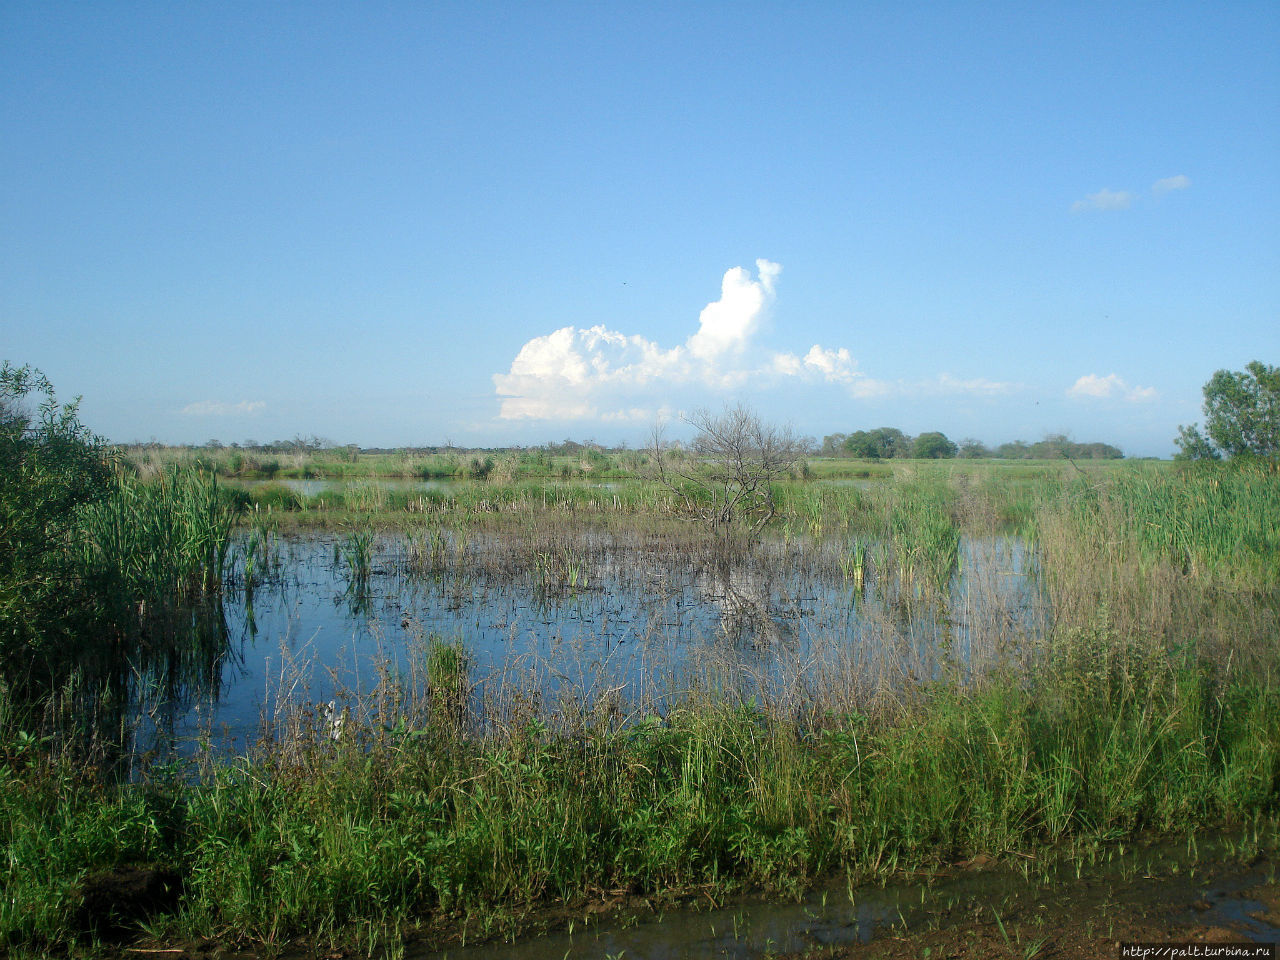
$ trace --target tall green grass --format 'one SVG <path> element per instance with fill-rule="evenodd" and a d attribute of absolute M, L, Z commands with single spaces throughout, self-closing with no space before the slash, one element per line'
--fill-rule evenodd
<path fill-rule="evenodd" d="M 179 466 L 146 481 L 123 473 L 116 477 L 107 497 L 84 508 L 78 516 L 75 565 L 90 606 L 84 613 L 84 629 L 59 651 L 60 661 L 50 667 L 61 696 L 96 735 L 113 738 L 101 725 L 120 726 L 132 696 L 144 689 L 164 700 L 180 697 L 185 689 L 213 684 L 229 642 L 220 604 L 233 530 L 240 512 L 235 500 L 224 495 L 213 475 Z"/>
<path fill-rule="evenodd" d="M 33 756 L 21 774 L 9 766 L 0 771 L 0 835 L 11 869 L 0 911 L 0 940 L 13 947 L 72 941 L 79 880 L 88 872 L 141 863 L 169 864 L 187 879 L 178 910 L 149 922 L 175 936 L 204 936 L 231 928 L 257 942 L 274 943 L 302 934 L 340 938 L 359 923 L 434 923 L 449 931 L 494 932 L 493 923 L 541 903 L 581 901 L 603 888 L 660 898 L 696 888 L 723 893 L 749 885 L 792 893 L 833 868 L 864 878 L 964 859 L 979 853 L 1034 852 L 1064 839 L 1128 837 L 1139 831 L 1184 831 L 1274 812 L 1280 763 L 1280 694 L 1268 683 L 1240 678 L 1213 689 L 1192 664 L 1168 664 L 1148 672 L 1119 664 L 1095 683 L 1050 673 L 1031 685 L 1005 677 L 972 689 L 936 686 L 894 715 L 829 717 L 811 727 L 722 693 L 689 693 L 666 714 L 624 727 L 527 725 L 505 736 L 470 737 L 458 718 L 462 655 L 445 644 L 433 647 L 436 718 L 352 731 L 287 755 L 266 752 L 190 779 L 163 770 L 144 782 L 113 784 L 79 776 L 54 756 Z"/>
<path fill-rule="evenodd" d="M 240 507 L 222 492 L 214 475 L 186 468 L 175 468 L 147 482 L 121 475 L 108 498 L 83 510 L 83 562 L 88 575 L 101 584 L 101 593 L 107 597 L 158 606 L 183 603 L 220 593 L 233 531 Z"/>
<path fill-rule="evenodd" d="M 1167 558 L 1191 575 L 1201 571 L 1236 582 L 1280 583 L 1280 479 L 1263 464 L 1194 464 L 1174 472 L 1140 467 L 1115 473 L 1105 484 L 1093 487 L 1092 496 L 1077 489 L 1079 509 L 1095 509 L 1117 536 L 1125 538 L 1144 562 Z"/>

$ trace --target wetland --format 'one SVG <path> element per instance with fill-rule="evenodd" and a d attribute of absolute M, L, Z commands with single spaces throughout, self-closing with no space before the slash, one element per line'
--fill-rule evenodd
<path fill-rule="evenodd" d="M 764 936 L 714 955 L 835 955 L 923 923 L 950 924 L 937 902 L 1070 900 L 1072 864 L 1109 862 L 1119 849 L 1232 842 L 1232 861 L 1265 869 L 1274 851 L 1280 760 L 1280 694 L 1275 683 L 1280 490 L 1267 468 L 1154 464 L 822 463 L 771 482 L 766 523 L 728 521 L 704 489 L 658 482 L 635 455 L 575 466 L 598 475 L 536 477 L 496 462 L 478 479 L 361 476 L 300 478 L 312 486 L 221 477 L 215 464 L 130 462 L 76 518 L 67 556 L 94 600 L 69 619 L 61 641 L 5 682 L 0 786 L 9 863 L 0 934 L 14 955 L 162 949 L 432 955 L 477 943 L 534 958 L 585 929 L 614 930 L 580 955 L 689 955 L 696 926 L 738 916 Z M 992 867 L 955 881 L 981 889 L 944 893 L 957 864 Z M 1010 922 L 1015 935 L 1048 950 L 1049 934 Z M 1016 896 L 996 877 L 1032 863 Z M 837 912 L 814 927 L 815 896 Z M 1180 869 L 1208 871 L 1206 856 L 1189 854 Z M 1078 906 L 1095 909 L 1081 873 Z"/>

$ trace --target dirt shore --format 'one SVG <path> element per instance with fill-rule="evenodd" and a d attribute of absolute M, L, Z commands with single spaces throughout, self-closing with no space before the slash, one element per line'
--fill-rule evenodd
<path fill-rule="evenodd" d="M 1020 960 L 1094 960 L 1120 957 L 1122 943 L 1205 945 L 1231 943 L 1271 944 L 1271 958 L 1280 954 L 1280 892 L 1275 861 L 1261 857 L 1248 864 L 1230 863 L 1205 866 L 1193 875 L 1136 875 L 1129 878 L 1085 879 L 1047 889 L 1016 892 L 1003 886 L 998 897 L 973 897 L 929 911 L 927 917 L 882 930 L 868 944 L 816 944 L 805 950 L 778 955 L 778 960 L 896 960 L 976 958 L 1016 958 Z"/>

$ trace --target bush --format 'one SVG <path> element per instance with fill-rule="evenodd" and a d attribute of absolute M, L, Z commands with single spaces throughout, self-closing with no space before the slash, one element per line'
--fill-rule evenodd
<path fill-rule="evenodd" d="M 90 615 L 91 601 L 78 568 L 75 547 L 79 533 L 78 520 L 82 507 L 107 498 L 112 475 L 104 441 L 87 430 L 78 420 L 78 401 L 59 405 L 52 386 L 42 373 L 27 366 L 15 367 L 6 362 L 0 370 L 0 541 L 5 545 L 0 554 L 0 676 L 15 692 L 32 691 L 46 685 L 56 671 L 55 661 L 70 655 L 71 642 Z M 44 397 L 34 412 L 27 408 L 28 398 Z"/>

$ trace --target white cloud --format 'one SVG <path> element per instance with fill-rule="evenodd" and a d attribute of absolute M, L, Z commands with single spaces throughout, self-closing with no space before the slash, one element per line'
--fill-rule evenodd
<path fill-rule="evenodd" d="M 640 407 L 632 407 L 632 408 L 607 412 L 601 415 L 601 420 L 607 422 L 650 422 L 656 418 L 661 418 L 661 414 L 650 408 Z"/>
<path fill-rule="evenodd" d="M 980 397 L 992 397 L 1010 394 L 1025 388 L 1023 384 L 1006 381 L 994 381 L 984 378 L 962 379 L 947 373 L 943 373 L 932 379 L 918 380 L 901 380 L 890 381 L 861 378 L 853 384 L 851 392 L 860 399 L 871 399 L 891 396 L 898 397 L 943 396 L 965 395 Z"/>
<path fill-rule="evenodd" d="M 585 330 L 568 326 L 526 342 L 513 361 L 508 373 L 493 376 L 497 393 L 503 397 L 499 416 L 504 419 L 581 419 L 597 415 L 596 396 L 609 386 L 622 389 L 640 387 L 659 379 L 686 380 L 690 365 L 683 347 L 665 350 L 640 335 L 627 336 L 599 325 Z"/>
<path fill-rule="evenodd" d="M 191 416 L 209 416 L 254 415 L 259 413 L 267 407 L 264 401 L 243 401 L 236 403 L 230 403 L 204 400 L 190 403 L 180 411 L 180 415 Z"/>
<path fill-rule="evenodd" d="M 1185 175 L 1177 175 L 1160 179 L 1155 182 L 1152 187 L 1152 191 L 1157 195 L 1162 195 L 1173 191 L 1182 190 L 1189 188 L 1191 184 L 1190 178 Z"/>
<path fill-rule="evenodd" d="M 753 281 L 748 271 L 740 267 L 729 269 L 723 277 L 720 300 L 708 304 L 699 315 L 699 330 L 689 338 L 687 345 L 694 357 L 711 362 L 726 353 L 740 353 L 757 330 L 766 311 L 773 301 L 776 280 L 781 271 L 781 265 L 759 258 L 756 262 L 759 278 Z"/>
<path fill-rule="evenodd" d="M 1074 213 L 1089 210 L 1107 211 L 1128 209 L 1131 205 L 1133 200 L 1133 195 L 1127 191 L 1114 191 L 1104 188 L 1097 192 L 1089 195 L 1083 200 L 1076 201 L 1071 208 Z"/>
<path fill-rule="evenodd" d="M 666 348 L 640 335 L 628 335 L 599 325 L 589 328 L 565 327 L 525 342 L 506 373 L 493 376 L 502 419 L 566 419 L 638 420 L 651 415 L 648 407 L 631 402 L 645 388 L 697 385 L 728 389 L 753 381 L 792 377 L 853 385 L 861 376 L 847 348 L 829 349 L 815 343 L 805 355 L 755 350 L 752 343 L 772 308 L 781 265 L 762 259 L 756 261 L 756 277 L 740 266 L 727 271 L 722 280 L 720 298 L 702 309 L 697 328 L 682 345 Z"/>
<path fill-rule="evenodd" d="M 848 350 L 844 348 L 833 350 L 823 348 L 815 343 L 804 357 L 804 365 L 807 370 L 814 371 L 830 382 L 851 383 L 857 377 L 861 375 L 854 370 L 855 364 Z"/>
<path fill-rule="evenodd" d="M 945 373 L 931 380 L 876 380 L 861 372 L 849 349 L 814 344 L 804 353 L 762 349 L 754 343 L 773 306 L 781 265 L 762 259 L 756 261 L 756 275 L 739 266 L 725 272 L 719 298 L 700 311 L 697 328 L 681 344 L 666 348 L 639 334 L 624 334 L 601 325 L 585 328 L 566 326 L 526 341 L 505 373 L 494 374 L 493 382 L 500 401 L 499 418 L 506 420 L 526 419 L 628 421 L 651 419 L 654 405 L 681 406 L 673 394 L 793 382 L 833 385 L 860 401 L 894 396 L 965 395 L 992 397 L 1021 389 L 1019 384 L 979 379 L 962 379 Z"/>
<path fill-rule="evenodd" d="M 850 385 L 850 393 L 857 399 L 869 400 L 882 398 L 892 395 L 897 392 L 899 386 L 889 381 L 867 378 L 860 378 Z"/>
<path fill-rule="evenodd" d="M 1158 398 L 1158 391 L 1152 387 L 1131 386 L 1117 374 L 1113 373 L 1104 377 L 1093 374 L 1082 375 L 1066 392 L 1070 398 L 1084 400 L 1123 400 L 1131 402 L 1148 402 Z"/>

